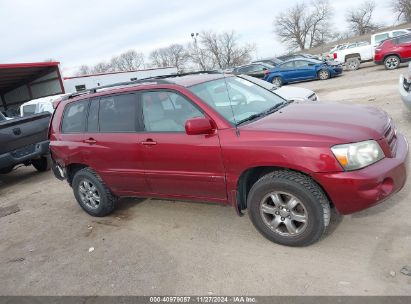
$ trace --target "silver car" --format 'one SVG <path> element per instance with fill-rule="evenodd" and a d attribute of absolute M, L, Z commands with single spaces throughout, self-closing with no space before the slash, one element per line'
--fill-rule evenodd
<path fill-rule="evenodd" d="M 406 107 L 411 111 L 411 63 L 410 61 L 406 75 L 401 75 L 399 81 L 399 90 L 401 97 L 402 100 Z"/>
<path fill-rule="evenodd" d="M 252 82 L 264 88 L 274 92 L 274 93 L 287 100 L 302 101 L 307 100 L 314 101 L 318 101 L 319 99 L 315 92 L 311 90 L 304 88 L 300 87 L 288 86 L 278 87 L 269 82 L 247 75 L 236 75 L 239 77 L 243 78 Z"/>

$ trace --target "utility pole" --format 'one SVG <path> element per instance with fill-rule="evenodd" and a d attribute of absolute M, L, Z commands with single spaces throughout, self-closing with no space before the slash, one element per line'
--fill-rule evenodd
<path fill-rule="evenodd" d="M 199 37 L 199 33 L 191 33 L 191 36 L 194 42 L 194 45 L 196 56 L 197 57 L 199 62 L 200 70 L 205 70 L 204 65 L 202 61 L 202 57 L 200 55 L 197 40 L 198 35 Z"/>

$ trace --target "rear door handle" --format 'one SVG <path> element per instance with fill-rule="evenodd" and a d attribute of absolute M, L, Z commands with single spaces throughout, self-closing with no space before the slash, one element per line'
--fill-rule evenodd
<path fill-rule="evenodd" d="M 85 138 L 84 143 L 92 144 L 96 144 L 97 142 L 95 139 L 91 138 L 87 139 L 86 140 Z"/>
<path fill-rule="evenodd" d="M 146 139 L 146 140 L 141 142 L 141 144 L 149 146 L 152 146 L 157 144 L 157 142 L 152 139 Z"/>

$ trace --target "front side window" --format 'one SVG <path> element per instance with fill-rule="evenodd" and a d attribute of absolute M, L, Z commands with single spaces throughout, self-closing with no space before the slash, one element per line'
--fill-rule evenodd
<path fill-rule="evenodd" d="M 185 132 L 185 124 L 187 120 L 196 117 L 204 117 L 200 110 L 196 107 L 187 99 L 181 95 L 170 91 L 155 91 L 151 92 L 145 92 L 141 94 L 141 100 L 142 104 L 145 130 L 149 132 Z"/>
<path fill-rule="evenodd" d="M 258 114 L 285 102 L 285 100 L 272 92 L 254 83 L 239 77 L 228 77 L 194 85 L 188 89 L 214 109 L 230 122 L 236 124 L 256 114 Z"/>
<path fill-rule="evenodd" d="M 100 132 L 132 132 L 136 131 L 136 127 L 138 120 L 138 115 L 136 96 L 135 94 L 126 94 L 122 95 L 117 95 L 104 97 L 100 99 L 99 112 L 99 126 Z"/>
<path fill-rule="evenodd" d="M 68 104 L 65 109 L 62 124 L 62 133 L 80 133 L 85 131 L 86 117 L 87 114 L 88 100 L 80 101 Z"/>
<path fill-rule="evenodd" d="M 397 38 L 398 44 L 408 43 L 411 42 L 411 35 L 403 35 L 405 36 L 401 36 Z"/>
<path fill-rule="evenodd" d="M 392 34 L 393 37 L 395 37 L 406 34 L 408 32 L 406 31 L 394 31 Z"/>

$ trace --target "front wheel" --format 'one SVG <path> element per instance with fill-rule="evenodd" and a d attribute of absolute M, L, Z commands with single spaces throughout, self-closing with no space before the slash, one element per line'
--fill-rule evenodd
<path fill-rule="evenodd" d="M 117 197 L 113 195 L 109 189 L 95 172 L 89 168 L 84 168 L 76 173 L 73 179 L 72 186 L 75 197 L 80 206 L 90 215 L 100 217 L 110 214 L 115 208 Z"/>
<path fill-rule="evenodd" d="M 272 84 L 276 86 L 277 87 L 281 87 L 283 84 L 283 82 L 281 78 L 279 77 L 274 77 L 272 80 Z"/>
<path fill-rule="evenodd" d="M 258 231 L 266 238 L 276 243 L 289 246 L 307 246 L 317 241 L 325 231 L 330 221 L 330 205 L 328 200 L 321 188 L 309 177 L 297 172 L 286 170 L 281 170 L 265 175 L 255 183 L 250 191 L 247 202 L 249 215 L 252 222 Z"/>
<path fill-rule="evenodd" d="M 393 56 L 388 56 L 384 61 L 384 65 L 387 70 L 392 70 L 398 68 L 400 64 L 400 60 L 398 56 L 392 55 Z"/>
<path fill-rule="evenodd" d="M 325 69 L 321 70 L 318 73 L 318 78 L 321 80 L 325 80 L 330 78 L 330 72 L 327 70 L 323 70 Z"/>

